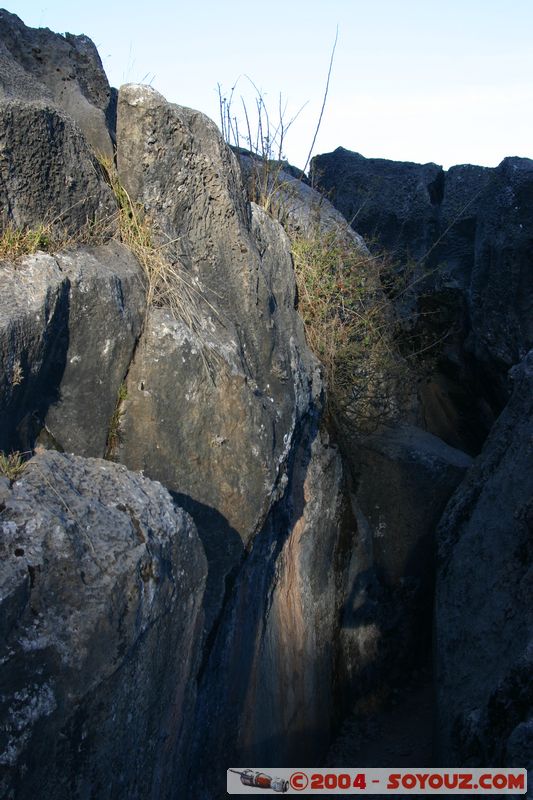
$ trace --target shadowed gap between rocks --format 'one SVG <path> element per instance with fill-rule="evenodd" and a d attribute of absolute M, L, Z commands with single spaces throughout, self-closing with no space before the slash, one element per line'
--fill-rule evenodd
<path fill-rule="evenodd" d="M 355 673 L 340 671 L 341 684 L 340 691 L 346 713 L 333 737 L 326 763 L 332 766 L 428 766 L 435 763 L 436 738 L 434 729 L 435 703 L 432 663 L 436 569 L 436 525 L 470 458 L 447 449 L 441 442 L 436 452 L 450 459 L 448 468 L 457 467 L 456 474 L 437 489 L 442 480 L 441 472 L 435 467 L 424 476 L 424 461 L 411 463 L 404 454 L 404 470 L 422 472 L 419 478 L 426 491 L 413 493 L 409 483 L 400 482 L 401 492 L 389 485 L 390 499 L 383 510 L 388 526 L 395 501 L 407 504 L 421 503 L 423 510 L 410 519 L 410 525 L 421 526 L 421 534 L 402 553 L 402 579 L 390 572 L 391 566 L 382 550 L 390 538 L 380 539 L 372 511 L 378 499 L 367 487 L 379 478 L 379 474 L 371 472 L 364 459 L 358 467 L 349 453 L 344 453 L 345 465 L 351 464 L 351 491 L 354 497 L 360 542 L 366 541 L 372 555 L 369 565 L 357 574 L 352 582 L 342 610 L 341 633 L 349 653 L 355 645 L 351 661 L 358 662 L 357 652 L 361 652 L 360 665 Z M 405 518 L 400 513 L 396 535 L 405 535 Z M 364 559 L 365 545 L 359 544 L 354 559 Z M 403 734 L 398 724 L 402 712 L 407 716 Z M 439 441 L 424 433 L 428 444 Z M 367 652 L 365 642 L 376 651 Z"/>
<path fill-rule="evenodd" d="M 203 606 L 205 616 L 204 627 L 205 642 L 204 647 L 204 659 L 200 668 L 199 676 L 200 680 L 207 665 L 206 658 L 213 645 L 220 619 L 231 593 L 246 554 L 242 540 L 237 532 L 217 509 L 202 503 L 183 493 L 169 491 L 175 503 L 189 513 L 194 521 L 207 558 L 208 570 Z"/>
<path fill-rule="evenodd" d="M 372 626 L 378 629 L 379 651 L 357 674 L 357 688 L 352 680 L 344 689 L 346 712 L 334 734 L 326 761 L 331 766 L 428 766 L 435 761 L 435 733 L 433 727 L 435 699 L 433 684 L 432 656 L 433 638 L 433 610 L 435 590 L 435 566 L 433 553 L 433 568 L 417 586 L 414 581 L 400 592 L 387 586 L 375 569 L 369 569 L 358 575 L 343 609 L 342 630 L 356 632 Z M 354 608 L 356 597 L 365 588 L 368 600 L 361 606 Z M 417 564 L 420 545 L 415 545 L 410 558 Z M 408 757 L 402 760 L 396 758 L 404 750 Z M 405 714 L 403 729 L 398 723 Z"/>

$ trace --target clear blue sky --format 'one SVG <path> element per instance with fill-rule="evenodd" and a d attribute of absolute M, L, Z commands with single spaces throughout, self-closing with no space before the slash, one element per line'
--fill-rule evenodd
<path fill-rule="evenodd" d="M 437 163 L 447 166 L 466 162 L 495 166 L 505 155 L 533 156 L 533 0 L 306 0 L 270 0 L 264 3 L 204 0 L 133 2 L 53 0 L 17 0 L 7 9 L 19 15 L 26 24 L 89 35 L 97 46 L 111 84 L 147 81 L 173 102 L 199 109 L 218 121 L 217 82 L 228 90 L 240 75 L 249 74 L 274 109 L 280 90 L 288 103 L 288 115 L 308 103 L 286 140 L 286 156 L 299 167 L 305 160 L 321 105 L 330 52 L 338 23 L 339 37 L 328 102 L 314 153 L 328 152 L 340 145 L 368 156 Z M 242 78 L 235 93 L 247 90 L 249 107 L 254 102 Z"/>

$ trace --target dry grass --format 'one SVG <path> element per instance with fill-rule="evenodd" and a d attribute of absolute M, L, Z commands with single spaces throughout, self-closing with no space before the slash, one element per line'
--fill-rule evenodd
<path fill-rule="evenodd" d="M 32 254 L 40 250 L 46 251 L 50 249 L 52 238 L 52 232 L 50 226 L 45 225 L 41 225 L 33 229 L 18 229 L 11 223 L 4 228 L 0 237 L 0 260 L 16 260 L 26 255 Z"/>
<path fill-rule="evenodd" d="M 16 481 L 23 473 L 27 466 L 27 462 L 24 457 L 26 454 L 17 451 L 7 454 L 0 451 L 0 476 L 6 478 L 11 481 Z"/>
<path fill-rule="evenodd" d="M 11 222 L 5 226 L 0 237 L 0 260 L 15 262 L 25 256 L 41 251 L 53 253 L 67 248 L 84 244 L 97 245 L 106 242 L 114 235 L 133 252 L 141 265 L 145 276 L 148 306 L 167 308 L 175 318 L 181 320 L 201 339 L 202 319 L 198 311 L 200 302 L 206 303 L 216 315 L 215 310 L 184 274 L 175 253 L 177 240 L 171 240 L 162 233 L 140 204 L 133 202 L 125 188 L 121 185 L 113 162 L 105 157 L 97 156 L 105 177 L 114 192 L 117 204 L 117 212 L 109 218 L 96 222 L 88 222 L 79 230 L 74 233 L 69 233 L 61 227 L 61 220 L 57 218 L 33 228 L 16 228 Z"/>
<path fill-rule="evenodd" d="M 18 228 L 11 222 L 5 224 L 0 234 L 0 261 L 16 262 L 26 256 L 34 254 L 39 251 L 53 253 L 72 247 L 85 244 L 92 245 L 102 244 L 113 236 L 114 226 L 114 217 L 97 221 L 87 221 L 84 226 L 74 233 L 68 231 L 62 227 L 59 218 L 48 222 L 44 222 L 33 228 L 24 227 Z"/>
<path fill-rule="evenodd" d="M 167 308 L 175 319 L 182 321 L 201 339 L 203 327 L 198 305 L 203 302 L 216 314 L 215 310 L 184 273 L 175 254 L 177 240 L 171 240 L 161 231 L 139 203 L 134 203 L 120 181 L 114 165 L 108 160 L 100 157 L 100 162 L 109 183 L 115 195 L 118 206 L 118 235 L 121 241 L 137 258 L 143 270 L 146 281 L 147 301 L 149 307 Z"/>
<path fill-rule="evenodd" d="M 390 268 L 385 258 L 366 254 L 334 232 L 324 234 L 318 231 L 310 236 L 292 235 L 292 250 L 299 295 L 299 310 L 304 322 L 308 344 L 324 366 L 328 388 L 330 409 L 337 419 L 341 415 L 362 431 L 371 430 L 381 422 L 389 421 L 399 415 L 409 400 L 410 386 L 416 379 L 412 368 L 401 354 L 395 340 L 397 322 L 390 302 L 381 289 L 381 275 Z"/>

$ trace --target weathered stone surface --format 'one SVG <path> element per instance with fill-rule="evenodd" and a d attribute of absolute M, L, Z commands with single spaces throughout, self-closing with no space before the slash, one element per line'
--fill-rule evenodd
<path fill-rule="evenodd" d="M 450 284 L 454 283 L 464 290 L 468 288 L 475 265 L 475 246 L 480 210 L 483 204 L 484 193 L 493 173 L 493 169 L 472 165 L 460 165 L 452 167 L 445 172 L 442 198 L 439 208 L 439 222 L 438 239 L 442 235 L 441 242 L 436 242 L 427 262 L 432 269 L 437 269 L 437 279 L 442 271 L 445 275 L 444 280 Z"/>
<path fill-rule="evenodd" d="M 145 309 L 145 293 L 139 265 L 128 250 L 115 241 L 104 246 L 70 249 L 53 256 L 42 253 L 27 257 L 16 265 L 3 263 L 0 272 L 0 449 L 32 449 L 40 431 L 59 448 L 88 456 L 103 456 L 119 387 L 126 374 L 143 321 Z"/>
<path fill-rule="evenodd" d="M 133 469 L 144 471 L 169 487 L 219 511 L 246 541 L 267 514 L 275 484 L 282 479 L 282 467 L 287 443 L 274 434 L 279 423 L 275 404 L 270 393 L 260 391 L 254 381 L 246 375 L 238 358 L 237 343 L 233 354 L 218 350 L 216 340 L 203 340 L 195 336 L 184 323 L 175 321 L 167 311 L 153 311 L 150 316 L 127 379 L 128 393 L 122 425 L 122 440 L 118 453 L 121 460 Z"/>
<path fill-rule="evenodd" d="M 469 305 L 472 321 L 472 332 L 466 346 L 480 362 L 491 368 L 502 387 L 502 395 L 507 398 L 506 371 L 524 357 L 533 344 L 533 159 L 507 158 L 495 169 L 491 179 L 481 197 L 475 246 L 475 265 L 469 290 Z"/>
<path fill-rule="evenodd" d="M 33 458 L 21 479 L 14 486 L 0 518 L 1 673 L 1 794 L 6 800 L 44 797 L 65 800 L 72 797 L 99 798 L 175 797 L 177 788 L 184 783 L 190 716 L 201 634 L 201 603 L 207 565 L 191 518 L 175 506 L 164 488 L 115 464 L 49 452 Z"/>
<path fill-rule="evenodd" d="M 352 552 L 340 636 L 340 680 L 348 695 L 356 693 L 364 702 L 365 693 L 385 696 L 395 682 L 402 683 L 409 668 L 426 660 L 431 646 L 436 543 L 435 532 L 446 503 L 462 479 L 472 460 L 469 456 L 448 446 L 436 437 L 415 427 L 403 425 L 383 430 L 355 442 L 348 454 L 352 475 L 352 505 L 357 524 L 357 534 Z"/>
<path fill-rule="evenodd" d="M 287 485 L 286 464 L 300 420 L 320 400 L 321 386 L 317 364 L 306 347 L 302 324 L 294 308 L 296 291 L 287 239 L 281 227 L 256 206 L 250 220 L 235 159 L 212 122 L 197 112 L 171 105 L 150 87 L 126 86 L 120 90 L 118 120 L 118 167 L 122 181 L 133 199 L 142 203 L 163 230 L 178 245 L 168 253 L 185 281 L 196 290 L 180 322 L 162 310 L 151 314 L 128 377 L 128 392 L 119 457 L 126 464 L 164 482 L 170 489 L 218 512 L 246 543 L 262 527 L 271 505 Z"/>
<path fill-rule="evenodd" d="M 360 441 L 354 460 L 358 472 L 357 501 L 372 530 L 374 561 L 380 577 L 387 585 L 397 586 L 403 581 L 414 579 L 424 583 L 434 574 L 434 532 L 447 502 L 473 461 L 468 455 L 447 445 L 435 436 L 413 426 L 400 426 L 381 431 Z"/>
<path fill-rule="evenodd" d="M 343 467 L 337 450 L 324 434 L 317 434 L 313 421 L 301 433 L 285 497 L 274 506 L 263 530 L 254 539 L 253 546 L 233 586 L 206 656 L 199 686 L 199 694 L 191 769 L 191 781 L 186 797 L 213 800 L 223 796 L 226 764 L 261 763 L 264 767 L 296 764 L 311 766 L 323 756 L 337 711 L 336 695 L 339 613 L 344 597 L 344 582 L 354 528 L 345 507 Z M 208 752 L 212 770 L 201 769 Z"/>
<path fill-rule="evenodd" d="M 474 766 L 493 764 L 505 766 L 529 766 L 521 761 L 527 726 L 531 724 L 533 704 L 531 694 L 532 644 L 531 577 L 531 545 L 533 541 L 533 439 L 533 352 L 513 370 L 514 387 L 510 402 L 499 418 L 480 455 L 449 503 L 439 528 L 439 558 L 436 604 L 436 652 L 439 747 L 440 762 L 451 766 L 463 764 Z"/>
<path fill-rule="evenodd" d="M 57 391 L 65 361 L 65 336 L 67 319 L 64 311 L 68 288 L 54 258 L 41 252 L 26 259 L 17 267 L 3 263 L 0 270 L 0 365 L 0 449 L 7 451 L 14 449 L 27 450 L 33 442 L 25 430 L 24 418 L 36 411 L 43 417 L 50 402 L 50 396 L 57 398 Z M 51 380 L 46 375 L 47 371 L 51 373 Z"/>
<path fill-rule="evenodd" d="M 401 257 L 409 256 L 416 259 L 424 258 L 433 243 L 437 220 L 436 208 L 442 197 L 444 174 L 442 168 L 434 164 L 421 165 L 408 162 L 397 162 L 384 159 L 368 159 L 359 154 L 339 147 L 334 152 L 314 157 L 311 168 L 314 183 L 323 190 L 335 207 L 340 210 L 353 227 L 368 240 L 378 239 L 381 246 Z"/>
<path fill-rule="evenodd" d="M 314 158 L 313 167 L 318 185 L 359 232 L 396 253 L 402 259 L 409 254 L 425 264 L 425 278 L 418 272 L 411 293 L 417 302 L 421 327 L 433 325 L 435 307 L 445 309 L 451 295 L 456 309 L 465 306 L 466 318 L 462 313 L 451 319 L 443 357 L 442 374 L 449 384 L 451 394 L 458 394 L 467 374 L 476 374 L 468 393 L 473 404 L 486 406 L 498 415 L 508 398 L 507 371 L 525 355 L 533 344 L 533 161 L 525 158 L 507 158 L 495 169 L 465 165 L 454 167 L 445 172 L 433 165 L 420 165 L 366 158 L 339 147 L 335 152 Z M 431 312 L 424 322 L 424 312 Z"/>
<path fill-rule="evenodd" d="M 116 204 L 111 189 L 106 183 L 97 162 L 76 125 L 62 112 L 42 102 L 31 103 L 16 100 L 0 102 L 0 201 L 3 211 L 1 223 L 3 228 L 8 223 L 17 228 L 35 228 L 44 223 L 59 232 L 75 235 L 92 223 L 106 224 L 112 232 Z"/>
<path fill-rule="evenodd" d="M 338 450 L 331 446 L 326 435 L 319 435 L 312 444 L 309 463 L 296 464 L 293 493 L 290 499 L 293 509 L 289 532 L 276 561 L 275 582 L 271 591 L 271 599 L 251 667 L 252 679 L 248 685 L 243 722 L 239 727 L 238 751 L 252 763 L 267 763 L 273 767 L 281 758 L 285 764 L 310 763 L 314 755 L 321 757 L 330 740 L 332 725 L 337 715 L 336 689 L 339 619 L 344 593 L 347 559 L 354 533 L 354 526 L 345 508 L 343 467 Z"/>
<path fill-rule="evenodd" d="M 111 98 L 111 91 L 95 46 L 88 37 L 69 34 L 61 35 L 46 29 L 33 29 L 26 26 L 16 15 L 0 9 L 0 97 L 11 99 L 36 100 L 51 100 L 75 120 L 94 151 L 109 158 L 113 157 L 112 141 L 106 118 Z"/>

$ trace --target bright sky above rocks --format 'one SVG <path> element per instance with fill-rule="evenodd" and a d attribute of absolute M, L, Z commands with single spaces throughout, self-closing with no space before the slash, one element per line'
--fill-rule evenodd
<path fill-rule="evenodd" d="M 254 105 L 254 93 L 245 75 L 254 81 L 275 117 L 280 91 L 287 104 L 286 120 L 307 104 L 286 137 L 285 156 L 298 167 L 304 165 L 321 107 L 330 54 L 338 24 L 339 36 L 326 109 L 314 153 L 328 152 L 340 145 L 367 156 L 443 164 L 472 163 L 495 166 L 507 155 L 533 157 L 533 2 L 529 0 L 344 0 L 271 0 L 267 3 L 204 1 L 103 2 L 77 3 L 64 0 L 18 0 L 6 9 L 19 15 L 28 26 L 48 27 L 58 32 L 85 33 L 95 41 L 112 86 L 128 82 L 148 82 L 170 101 L 196 108 L 219 120 L 218 82 L 227 93 L 235 83 L 234 107 L 239 106 L 242 93 L 250 110 Z"/>

